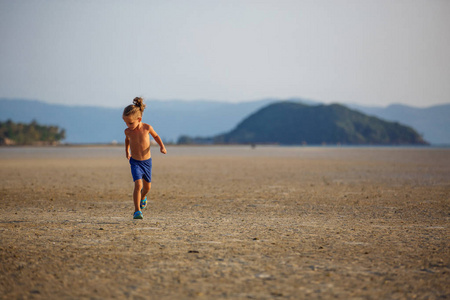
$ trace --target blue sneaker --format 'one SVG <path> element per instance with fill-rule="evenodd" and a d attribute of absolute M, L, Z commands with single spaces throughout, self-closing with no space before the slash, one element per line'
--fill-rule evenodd
<path fill-rule="evenodd" d="M 140 208 L 142 209 L 146 208 L 147 204 L 147 195 L 145 198 L 140 201 Z"/>
<path fill-rule="evenodd" d="M 133 219 L 143 219 L 143 215 L 141 211 L 136 211 L 133 216 Z"/>

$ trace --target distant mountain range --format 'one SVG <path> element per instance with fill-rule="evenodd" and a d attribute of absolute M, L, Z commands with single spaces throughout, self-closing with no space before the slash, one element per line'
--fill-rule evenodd
<path fill-rule="evenodd" d="M 271 144 L 294 145 L 308 144 L 317 145 L 323 144 L 362 145 L 423 145 L 427 144 L 417 132 L 410 127 L 402 125 L 397 122 L 384 121 L 376 117 L 372 117 L 338 104 L 326 105 L 308 105 L 292 102 L 280 102 L 271 104 L 259 110 L 245 119 L 234 129 L 228 133 L 205 139 L 198 139 L 198 142 L 203 143 L 211 142 L 215 144 Z M 185 136 L 181 141 L 190 142 Z"/>
<path fill-rule="evenodd" d="M 9 99 L 0 99 L 0 121 L 5 121 L 9 119 L 16 122 L 30 122 L 35 119 L 39 124 L 50 125 L 56 125 L 66 130 L 66 143 L 110 143 L 114 141 L 123 142 L 125 125 L 122 119 L 123 108 L 112 108 L 81 106 L 71 106 L 51 104 L 35 100 Z M 173 100 L 169 101 L 145 100 L 147 107 L 144 112 L 143 121 L 152 125 L 165 142 L 176 142 L 181 135 L 186 134 L 196 136 L 210 136 L 230 130 L 239 122 L 247 116 L 262 107 L 277 100 L 272 98 L 257 101 L 238 103 L 232 103 L 208 101 L 189 101 Z M 315 102 L 304 100 L 306 104 Z M 299 99 L 291 99 L 295 101 L 302 101 Z"/>
<path fill-rule="evenodd" d="M 184 101 L 176 100 L 166 101 L 150 100 L 146 101 L 147 107 L 144 113 L 143 121 L 152 125 L 165 142 L 176 142 L 181 135 L 195 136 L 213 136 L 230 131 L 239 123 L 247 117 L 263 107 L 282 100 L 276 99 L 264 99 L 258 101 L 234 103 L 207 101 Z M 123 108 L 114 108 L 79 106 L 72 106 L 49 104 L 41 101 L 16 99 L 0 99 L 0 122 L 10 119 L 15 122 L 30 122 L 34 120 L 43 125 L 56 125 L 66 130 L 66 143 L 110 143 L 114 141 L 123 142 L 125 125 L 122 119 Z M 422 108 L 417 108 L 400 105 L 393 105 L 385 108 L 379 107 L 368 107 L 352 105 L 347 105 L 368 115 L 373 115 L 386 120 L 398 122 L 412 127 L 423 136 L 425 140 L 433 144 L 450 144 L 450 104 Z M 316 105 L 321 103 L 300 99 L 285 99 L 292 102 Z"/>

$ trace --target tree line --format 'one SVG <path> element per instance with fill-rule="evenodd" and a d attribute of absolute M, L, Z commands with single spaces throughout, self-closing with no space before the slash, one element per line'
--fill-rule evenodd
<path fill-rule="evenodd" d="M 16 123 L 8 119 L 5 123 L 0 121 L 0 145 L 49 145 L 58 144 L 60 141 L 65 139 L 65 130 L 61 129 L 57 126 L 47 126 L 38 124 L 34 119 L 30 124 L 20 123 Z"/>

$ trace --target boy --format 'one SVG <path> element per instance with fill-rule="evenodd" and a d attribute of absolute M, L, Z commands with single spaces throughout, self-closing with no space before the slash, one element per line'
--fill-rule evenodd
<path fill-rule="evenodd" d="M 166 149 L 161 139 L 151 126 L 142 122 L 142 114 L 145 108 L 142 98 L 136 97 L 133 101 L 134 104 L 126 107 L 123 113 L 123 119 L 128 128 L 125 131 L 125 148 L 126 156 L 130 164 L 134 183 L 135 183 L 133 195 L 135 210 L 133 217 L 135 219 L 144 219 L 141 210 L 145 208 L 147 204 L 147 195 L 151 188 L 151 178 L 152 162 L 150 150 L 150 142 L 149 133 L 153 137 L 160 147 L 160 153 L 167 154 Z"/>

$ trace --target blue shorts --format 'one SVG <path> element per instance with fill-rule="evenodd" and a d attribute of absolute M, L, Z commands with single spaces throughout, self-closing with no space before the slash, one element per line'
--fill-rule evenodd
<path fill-rule="evenodd" d="M 138 179 L 143 179 L 147 182 L 151 182 L 152 166 L 152 160 L 151 158 L 147 160 L 139 161 L 141 160 L 136 160 L 131 157 L 129 161 L 131 167 L 131 171 L 133 179 L 133 181 L 140 180 Z"/>

